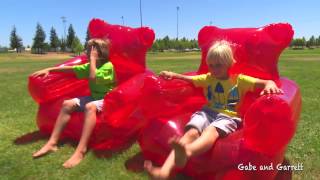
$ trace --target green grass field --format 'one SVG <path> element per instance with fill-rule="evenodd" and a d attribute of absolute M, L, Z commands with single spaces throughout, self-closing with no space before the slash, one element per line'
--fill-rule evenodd
<path fill-rule="evenodd" d="M 115 154 L 109 158 L 98 158 L 90 151 L 80 165 L 70 170 L 66 170 L 62 167 L 62 163 L 67 160 L 74 150 L 73 146 L 69 144 L 62 144 L 59 151 L 44 157 L 36 160 L 32 159 L 31 154 L 45 143 L 45 140 L 31 141 L 28 143 L 17 143 L 14 141 L 27 134 L 37 131 L 35 120 L 37 108 L 37 104 L 32 99 L 29 95 L 27 89 L 28 75 L 33 72 L 42 68 L 48 67 L 70 58 L 65 55 L 42 55 L 18 54 L 13 53 L 11 54 L 0 54 L 0 135 L 0 178 L 3 179 L 149 179 L 145 173 L 136 173 L 126 170 L 125 165 L 126 161 L 139 152 L 139 147 L 137 144 L 120 154 Z M 302 113 L 296 134 L 289 146 L 286 155 L 292 164 L 303 163 L 304 170 L 295 172 L 293 178 L 296 179 L 320 179 L 320 143 L 319 139 L 320 135 L 320 125 L 319 121 L 320 117 L 318 110 L 320 106 L 320 49 L 312 50 L 286 50 L 282 55 L 280 59 L 279 68 L 281 76 L 286 76 L 298 83 L 301 88 L 303 101 Z M 147 63 L 149 68 L 156 72 L 163 70 L 170 70 L 178 72 L 194 71 L 198 68 L 200 56 L 200 53 L 153 53 L 147 55 Z"/>

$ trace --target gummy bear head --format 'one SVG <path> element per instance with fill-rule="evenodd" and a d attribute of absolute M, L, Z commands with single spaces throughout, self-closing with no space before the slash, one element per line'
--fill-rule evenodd
<path fill-rule="evenodd" d="M 234 54 L 235 63 L 230 70 L 230 74 L 240 74 L 240 73 L 263 79 L 268 79 L 279 80 L 279 75 L 277 65 L 279 57 L 282 51 L 288 46 L 292 39 L 294 33 L 290 24 L 284 23 L 279 23 L 277 24 L 272 24 L 259 28 L 237 28 L 223 29 L 212 26 L 206 26 L 201 29 L 198 35 L 198 42 L 202 52 L 202 59 L 201 64 L 198 70 L 198 73 L 206 73 L 208 70 L 206 63 L 207 52 L 211 45 L 220 40 L 225 40 L 229 42 Z"/>
<path fill-rule="evenodd" d="M 151 47 L 155 38 L 155 32 L 150 28 L 146 27 L 134 28 L 118 25 L 112 25 L 102 20 L 98 19 L 92 19 L 89 24 L 89 33 L 91 38 L 98 38 L 107 39 L 111 42 L 109 57 L 110 60 L 113 64 L 116 72 L 116 76 L 118 83 L 122 83 L 131 77 L 146 70 L 146 54 L 147 50 Z"/>

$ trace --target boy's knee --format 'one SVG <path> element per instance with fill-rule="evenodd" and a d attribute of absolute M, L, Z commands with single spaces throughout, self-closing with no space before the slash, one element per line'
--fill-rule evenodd
<path fill-rule="evenodd" d="M 85 110 L 86 112 L 90 112 L 94 111 L 95 113 L 96 109 L 97 109 L 95 104 L 93 103 L 87 103 L 85 106 Z"/>
<path fill-rule="evenodd" d="M 75 102 L 72 100 L 64 100 L 62 105 L 62 109 L 67 112 L 71 113 L 74 109 L 75 108 L 76 102 Z"/>
<path fill-rule="evenodd" d="M 205 128 L 204 133 L 209 134 L 213 137 L 218 137 L 221 135 L 219 133 L 220 129 L 213 126 L 207 126 L 209 127 Z"/>
<path fill-rule="evenodd" d="M 190 128 L 186 133 L 188 137 L 189 137 L 194 139 L 199 137 L 200 135 L 199 131 L 198 130 L 194 128 Z"/>

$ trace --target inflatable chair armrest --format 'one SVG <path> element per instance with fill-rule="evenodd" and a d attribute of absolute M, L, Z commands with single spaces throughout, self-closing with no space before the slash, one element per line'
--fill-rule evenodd
<path fill-rule="evenodd" d="M 87 80 L 81 80 L 76 78 L 75 74 L 71 73 L 50 73 L 47 77 L 43 78 L 44 77 L 37 77 L 29 76 L 28 83 L 28 88 L 30 94 L 37 103 L 42 103 L 50 101 L 56 99 L 65 97 L 66 98 L 89 95 L 89 91 L 87 83 Z M 86 63 L 86 55 L 76 57 L 55 66 L 71 66 Z"/>
<path fill-rule="evenodd" d="M 294 135 L 301 110 L 301 97 L 300 92 L 298 86 L 294 82 L 290 80 L 285 78 L 280 78 L 281 88 L 284 92 L 284 94 L 278 95 L 268 95 L 262 96 L 255 100 L 255 102 L 250 106 L 243 119 L 244 127 L 244 137 L 245 143 L 249 148 L 266 154 L 273 155 L 285 149 L 287 145 L 293 136 Z"/>

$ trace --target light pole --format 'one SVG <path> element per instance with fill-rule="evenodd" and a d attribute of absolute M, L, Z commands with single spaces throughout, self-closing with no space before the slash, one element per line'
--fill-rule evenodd
<path fill-rule="evenodd" d="M 67 38 L 66 37 L 66 24 L 65 26 L 66 22 L 66 17 L 64 16 L 61 17 L 63 23 L 64 31 L 64 38 L 63 39 Z"/>
<path fill-rule="evenodd" d="M 140 25 L 142 28 L 142 5 L 141 0 L 140 1 Z"/>
<path fill-rule="evenodd" d="M 178 28 L 179 20 L 179 6 L 176 7 L 177 11 L 177 26 L 176 24 L 177 28 L 177 41 L 179 37 L 179 26 Z"/>
<path fill-rule="evenodd" d="M 121 16 L 122 21 L 122 25 L 124 25 L 124 16 Z"/>

